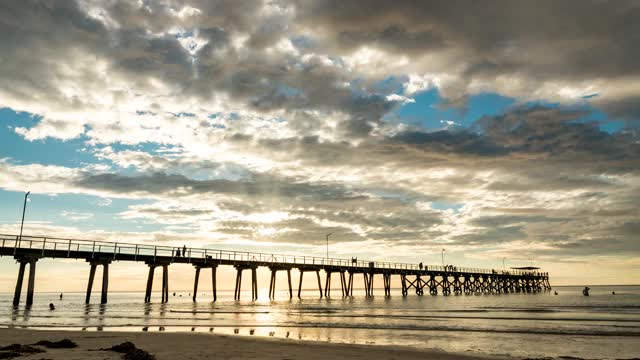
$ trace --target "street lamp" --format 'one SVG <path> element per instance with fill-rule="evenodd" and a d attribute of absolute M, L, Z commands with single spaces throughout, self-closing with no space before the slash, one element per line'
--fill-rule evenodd
<path fill-rule="evenodd" d="M 27 191 L 25 195 L 24 201 L 22 218 L 20 231 L 19 240 L 20 241 L 21 241 L 23 229 L 25 215 L 26 209 L 27 200 L 28 196 L 30 193 L 30 191 Z"/>
<path fill-rule="evenodd" d="M 328 253 L 329 236 L 330 236 L 333 234 L 331 233 L 327 234 L 326 235 L 326 257 L 329 258 Z"/>
<path fill-rule="evenodd" d="M 445 249 L 443 248 L 441 251 L 442 263 L 443 268 L 444 266 L 444 253 Z"/>
<path fill-rule="evenodd" d="M 505 259 L 507 259 L 503 257 L 503 271 L 507 270 L 506 269 L 505 264 Z"/>

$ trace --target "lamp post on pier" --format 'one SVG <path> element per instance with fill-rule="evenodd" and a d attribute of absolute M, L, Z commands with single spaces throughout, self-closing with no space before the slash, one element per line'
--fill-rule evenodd
<path fill-rule="evenodd" d="M 442 265 L 444 268 L 444 254 L 445 250 L 444 247 L 441 251 Z"/>
<path fill-rule="evenodd" d="M 22 217 L 20 231 L 19 237 L 19 241 L 21 241 L 23 230 L 24 221 L 26 209 L 26 205 L 28 200 L 28 197 L 30 193 L 30 191 L 27 191 L 25 194 Z"/>

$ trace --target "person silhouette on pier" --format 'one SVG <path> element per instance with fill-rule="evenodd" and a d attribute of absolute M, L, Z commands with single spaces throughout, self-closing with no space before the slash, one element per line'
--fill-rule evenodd
<path fill-rule="evenodd" d="M 186 245 L 183 245 L 183 247 L 182 256 L 186 256 L 187 248 L 186 250 Z"/>
<path fill-rule="evenodd" d="M 582 292 L 583 294 L 583 296 L 589 296 L 589 291 L 591 289 L 587 286 L 586 285 Z"/>
<path fill-rule="evenodd" d="M 423 268 L 423 264 L 421 261 L 419 264 L 419 269 L 422 270 Z"/>
<path fill-rule="evenodd" d="M 181 256 L 181 253 L 179 247 L 176 251 L 176 255 L 174 256 L 179 257 Z"/>

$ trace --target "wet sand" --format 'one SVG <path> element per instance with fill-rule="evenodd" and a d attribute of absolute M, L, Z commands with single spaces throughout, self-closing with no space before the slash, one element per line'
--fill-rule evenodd
<path fill-rule="evenodd" d="M 123 354 L 109 351 L 90 351 L 98 349 L 108 348 L 126 341 L 133 342 L 137 347 L 155 356 L 158 360 L 189 359 L 258 359 L 265 360 L 276 359 L 280 360 L 291 359 L 351 359 L 355 360 L 400 359 L 431 359 L 454 360 L 483 359 L 497 359 L 497 357 L 476 356 L 472 354 L 461 354 L 447 353 L 435 350 L 427 351 L 388 346 L 337 344 L 318 342 L 222 335 L 181 333 L 103 332 L 39 330 L 21 329 L 0 329 L 0 347 L 16 343 L 21 344 L 33 344 L 42 340 L 57 341 L 68 338 L 79 345 L 75 349 L 50 349 L 40 347 L 47 352 L 20 356 L 15 359 L 124 359 Z"/>

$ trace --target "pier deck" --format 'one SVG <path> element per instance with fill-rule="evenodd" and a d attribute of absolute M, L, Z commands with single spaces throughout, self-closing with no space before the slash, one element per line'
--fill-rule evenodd
<path fill-rule="evenodd" d="M 491 293 L 529 293 L 551 290 L 548 273 L 532 270 L 497 271 L 493 269 L 487 269 L 432 265 L 421 266 L 417 264 L 274 254 L 195 248 L 181 248 L 177 247 L 101 241 L 57 238 L 53 237 L 4 235 L 0 234 L 0 256 L 11 256 L 19 262 L 19 268 L 13 304 L 17 306 L 19 302 L 26 265 L 30 265 L 26 305 L 32 305 L 33 299 L 36 261 L 45 258 L 60 258 L 84 260 L 90 264 L 86 301 L 89 302 L 97 266 L 103 266 L 101 303 L 107 303 L 109 272 L 110 264 L 117 261 L 138 262 L 146 264 L 149 268 L 145 299 L 146 303 L 151 300 L 155 267 L 161 267 L 163 271 L 162 283 L 162 302 L 168 302 L 168 269 L 171 264 L 192 264 L 195 268 L 195 276 L 193 300 L 196 301 L 197 286 L 201 269 L 211 268 L 214 302 L 217 298 L 217 284 L 216 271 L 218 266 L 234 266 L 236 271 L 235 299 L 239 300 L 243 270 L 250 270 L 252 283 L 252 300 L 257 299 L 258 290 L 256 268 L 267 267 L 271 270 L 270 299 L 274 296 L 277 271 L 286 271 L 288 276 L 289 296 L 293 297 L 291 270 L 296 269 L 300 271 L 299 298 L 304 272 L 315 272 L 320 296 L 330 297 L 331 275 L 337 273 L 340 277 L 342 296 L 353 296 L 353 282 L 356 274 L 362 274 L 366 296 L 373 296 L 374 275 L 382 275 L 385 296 L 391 296 L 391 276 L 399 276 L 401 281 L 401 294 L 406 297 L 412 288 L 418 296 L 425 294 L 425 289 L 432 295 Z M 325 287 L 323 292 L 320 271 L 325 273 Z"/>

